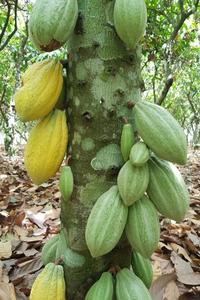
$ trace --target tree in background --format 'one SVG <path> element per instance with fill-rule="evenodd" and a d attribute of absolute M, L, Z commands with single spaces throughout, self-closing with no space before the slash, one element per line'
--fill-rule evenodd
<path fill-rule="evenodd" d="M 195 144 L 199 142 L 199 103 L 198 105 L 199 91 L 198 85 L 199 79 L 198 71 L 199 57 L 199 25 L 199 1 L 164 1 L 148 1 L 147 5 L 149 12 L 149 25 L 147 28 L 147 35 L 145 40 L 143 54 L 144 54 L 143 73 L 145 80 L 145 93 L 147 97 L 156 103 L 162 105 L 170 109 L 180 122 L 188 134 L 188 139 Z"/>
<path fill-rule="evenodd" d="M 198 55 L 199 48 L 198 37 L 198 30 L 199 16 L 197 12 L 199 1 L 164 1 L 153 0 L 147 2 L 148 12 L 148 25 L 143 47 L 142 73 L 145 80 L 145 96 L 157 103 L 162 103 L 172 111 L 184 127 L 190 137 L 190 140 L 195 144 L 199 142 L 199 130 L 198 125 L 199 105 L 198 101 L 199 95 L 198 64 L 199 60 Z M 12 146 L 14 134 L 18 134 L 22 139 L 26 139 L 26 127 L 17 119 L 15 119 L 13 108 L 9 109 L 13 94 L 20 81 L 20 75 L 25 69 L 30 60 L 34 61 L 37 52 L 28 40 L 27 21 L 27 16 L 31 9 L 32 4 L 28 1 L 1 1 L 0 8 L 0 56 L 1 62 L 0 73 L 2 79 L 0 83 L 0 126 L 1 130 L 5 135 L 5 145 L 7 150 L 13 151 L 14 147 Z M 64 52 L 62 49 L 60 57 L 64 57 Z M 44 59 L 42 54 L 38 59 Z"/>
<path fill-rule="evenodd" d="M 11 154 L 14 150 L 12 146 L 14 135 L 17 133 L 25 139 L 23 124 L 19 124 L 19 129 L 16 125 L 14 114 L 14 107 L 12 102 L 13 94 L 19 84 L 20 76 L 21 72 L 26 68 L 27 62 L 31 57 L 34 50 L 32 47 L 27 47 L 28 35 L 27 27 L 28 17 L 28 4 L 27 0 L 23 3 L 18 1 L 1 1 L 0 8 L 0 17 L 1 15 L 0 24 L 0 56 L 1 62 L 0 71 L 1 75 L 0 90 L 1 95 L 0 104 L 0 112 L 1 116 L 0 121 L 0 126 L 1 130 L 4 134 L 4 139 L 5 149 Z"/>

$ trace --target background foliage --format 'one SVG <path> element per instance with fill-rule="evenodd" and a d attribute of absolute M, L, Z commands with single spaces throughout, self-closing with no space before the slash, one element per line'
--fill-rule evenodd
<path fill-rule="evenodd" d="M 144 79 L 143 92 L 143 97 L 151 101 L 164 106 L 170 110 L 179 121 L 185 129 L 189 141 L 193 144 L 200 143 L 200 103 L 199 99 L 200 93 L 200 72 L 199 68 L 200 54 L 200 45 L 199 41 L 200 31 L 200 14 L 199 0 L 146 0 L 148 11 L 148 25 L 146 35 L 143 44 L 142 74 Z M 27 26 L 28 22 L 28 16 L 32 7 L 31 1 L 26 0 L 20 1 L 1 0 L 0 5 L 0 88 L 0 142 L 2 142 L 2 137 L 6 149 L 11 155 L 14 151 L 13 143 L 22 143 L 26 137 L 27 127 L 16 118 L 14 113 L 13 96 L 20 83 L 20 76 L 30 62 L 42 59 L 47 55 L 38 53 L 29 42 Z M 51 55 L 58 55 L 63 59 L 67 49 L 63 49 Z"/>

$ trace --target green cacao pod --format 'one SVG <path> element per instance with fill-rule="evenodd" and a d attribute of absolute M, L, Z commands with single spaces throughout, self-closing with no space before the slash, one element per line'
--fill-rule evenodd
<path fill-rule="evenodd" d="M 121 169 L 118 175 L 117 181 L 120 194 L 125 205 L 129 206 L 131 205 L 142 197 L 146 190 L 149 182 L 149 174 L 148 165 L 146 164 L 140 167 L 133 166 L 129 159 L 124 165 Z"/>
<path fill-rule="evenodd" d="M 118 35 L 121 39 L 127 46 L 128 48 L 133 49 L 135 48 L 137 44 L 144 34 L 147 22 L 147 13 L 146 6 L 144 0 L 117 0 L 115 1 L 114 10 L 114 24 L 116 31 Z"/>
<path fill-rule="evenodd" d="M 34 5 L 33 10 L 30 17 L 29 24 L 29 28 L 30 38 L 35 46 L 40 50 L 49 52 L 57 49 L 61 47 L 69 38 L 73 31 L 76 24 L 77 19 L 78 15 L 78 5 L 77 0 L 42 0 L 37 0 Z"/>
<path fill-rule="evenodd" d="M 65 201 L 68 201 L 71 197 L 73 190 L 74 183 L 73 174 L 70 166 L 64 166 L 63 168 L 62 166 L 59 182 L 60 191 L 62 196 Z"/>
<path fill-rule="evenodd" d="M 71 268 L 75 268 L 82 267 L 85 262 L 85 258 L 81 255 L 72 250 L 68 247 L 68 245 L 65 234 L 63 228 L 59 234 L 52 238 L 43 246 L 42 253 L 42 261 L 44 265 L 46 265 L 51 262 L 55 262 L 57 260 L 62 259 L 64 264 L 68 267 Z"/>
<path fill-rule="evenodd" d="M 150 259 L 146 258 L 145 258 L 139 253 L 135 251 L 134 250 L 132 254 L 132 258 L 131 262 L 134 273 L 140 278 L 148 289 L 149 289 L 152 283 L 153 277 L 153 270 L 152 265 Z"/>
<path fill-rule="evenodd" d="M 148 259 L 157 248 L 160 236 L 160 227 L 159 220 L 156 209 L 151 201 L 144 195 L 140 200 L 133 204 L 129 209 L 128 218 L 126 226 L 126 231 L 127 237 L 133 249 L 135 250 Z"/>
<path fill-rule="evenodd" d="M 113 281 L 111 273 L 107 272 L 104 272 L 101 276 L 99 280 L 94 284 L 92 286 L 89 290 L 86 295 L 85 300 L 112 300 L 113 298 Z"/>
<path fill-rule="evenodd" d="M 157 156 L 163 159 L 180 164 L 185 164 L 187 159 L 187 144 L 185 135 L 182 128 L 170 113 L 165 109 L 155 104 L 150 103 L 145 101 L 141 101 L 136 104 L 134 108 L 135 120 L 136 127 L 140 135 L 144 141 L 154 152 Z"/>
<path fill-rule="evenodd" d="M 119 192 L 117 186 L 112 186 L 109 190 L 99 197 L 92 209 L 87 222 L 85 236 L 87 245 L 89 249 L 92 256 L 97 257 L 101 256 L 111 251 L 117 244 L 120 239 L 125 227 L 126 221 L 127 221 L 128 209 L 123 203 L 120 197 Z"/>
<path fill-rule="evenodd" d="M 141 166 L 145 164 L 149 159 L 150 158 L 150 154 L 148 149 L 145 143 L 141 142 L 137 142 L 131 149 L 130 156 L 130 160 L 132 164 L 132 165 L 137 166 Z"/>
<path fill-rule="evenodd" d="M 133 272 L 126 268 L 124 268 L 119 272 L 117 273 L 116 280 L 116 299 L 119 300 L 152 300 L 152 299 L 149 292 L 144 284 L 141 280 L 141 279 L 136 276 Z"/>
<path fill-rule="evenodd" d="M 59 239 L 59 234 L 57 234 L 57 235 L 53 237 L 45 243 L 42 249 L 42 253 L 41 258 L 44 265 L 46 265 L 51 262 L 53 262 L 52 263 L 56 261 L 56 255 L 57 247 Z"/>
<path fill-rule="evenodd" d="M 53 263 L 48 263 L 43 270 L 38 276 L 34 282 L 32 287 L 30 296 L 30 300 L 39 300 L 43 299 L 54 300 L 65 300 L 65 284 L 63 267 L 59 265 L 57 265 Z"/>
<path fill-rule="evenodd" d="M 121 137 L 121 151 L 124 161 L 126 162 L 129 158 L 130 151 L 134 143 L 134 134 L 133 129 L 131 124 L 125 124 L 123 127 Z"/>
<path fill-rule="evenodd" d="M 183 179 L 178 169 L 171 163 L 154 158 L 149 161 L 150 179 L 149 184 L 147 192 L 151 200 L 154 204 L 159 212 L 166 217 L 174 220 L 180 222 L 184 217 L 188 209 L 189 205 L 189 194 Z"/>

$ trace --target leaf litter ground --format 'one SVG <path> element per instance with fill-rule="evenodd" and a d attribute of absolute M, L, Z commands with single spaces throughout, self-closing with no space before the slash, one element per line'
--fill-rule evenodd
<path fill-rule="evenodd" d="M 31 182 L 25 171 L 23 163 L 23 155 L 21 151 L 13 158 L 8 157 L 5 152 L 2 146 L 0 149 L 0 265 L 0 300 L 27 300 L 33 282 L 43 267 L 41 260 L 41 249 L 44 243 L 51 237 L 59 232 L 60 228 L 60 205 L 59 201 L 60 197 L 60 193 L 58 187 L 59 174 L 53 179 L 39 187 L 31 183 Z M 195 300 L 200 299 L 200 172 L 200 150 L 192 151 L 191 149 L 188 159 L 188 164 L 180 169 L 189 189 L 191 202 L 189 211 L 184 221 L 180 223 L 176 223 L 167 219 L 160 217 L 161 227 L 161 236 L 159 245 L 157 250 L 152 256 L 152 261 L 154 273 L 154 281 L 151 288 L 152 300 Z"/>

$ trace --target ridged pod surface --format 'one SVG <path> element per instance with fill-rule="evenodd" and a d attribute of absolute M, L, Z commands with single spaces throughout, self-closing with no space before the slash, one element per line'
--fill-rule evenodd
<path fill-rule="evenodd" d="M 59 168 L 63 160 L 65 153 L 67 145 L 68 139 L 68 130 L 67 128 L 65 112 L 60 110 L 56 109 L 41 121 L 31 130 L 26 147 L 25 146 L 24 160 L 26 169 L 33 182 L 38 185 L 46 181 L 55 175 Z"/>
<path fill-rule="evenodd" d="M 43 299 L 54 300 L 65 300 L 65 284 L 63 267 L 59 265 L 55 265 L 54 263 L 48 263 L 43 270 L 38 276 L 34 282 L 32 287 L 30 296 L 30 300 L 39 300 Z"/>
<path fill-rule="evenodd" d="M 126 268 L 124 268 L 119 272 L 117 273 L 116 280 L 116 299 L 119 300 L 152 300 L 152 299 L 149 292 L 144 284 L 133 272 Z"/>
<path fill-rule="evenodd" d="M 104 272 L 101 276 L 99 280 L 93 284 L 91 288 L 89 290 L 86 295 L 85 300 L 113 300 L 113 279 L 111 273 L 107 272 Z"/>
<path fill-rule="evenodd" d="M 131 124 L 125 124 L 123 127 L 121 137 L 121 151 L 124 161 L 126 162 L 129 158 L 130 151 L 134 143 L 134 135 L 133 128 Z"/>
<path fill-rule="evenodd" d="M 42 249 L 41 258 L 44 265 L 46 265 L 51 262 L 55 262 L 56 258 L 57 245 L 58 245 L 59 238 L 59 234 L 57 234 L 57 235 L 53 237 L 45 243 L 45 244 Z"/>
<path fill-rule="evenodd" d="M 15 101 L 15 105 L 16 111 L 22 121 L 31 121 L 39 119 L 44 117 L 51 112 L 55 105 L 58 99 L 62 89 L 63 81 L 62 70 L 62 66 L 59 61 L 53 60 L 48 60 L 48 61 L 37 63 L 29 67 L 22 77 L 22 81 L 24 85 L 17 91 L 14 97 Z"/>
<path fill-rule="evenodd" d="M 34 5 L 33 10 L 30 17 L 29 24 L 29 28 L 30 38 L 35 46 L 40 50 L 49 52 L 57 49 L 61 47 L 69 38 L 73 31 L 75 27 L 78 15 L 78 5 L 77 0 L 37 0 Z"/>
<path fill-rule="evenodd" d="M 73 174 L 70 166 L 64 166 L 63 168 L 62 166 L 59 182 L 60 191 L 63 198 L 66 202 L 69 200 L 72 194 L 73 190 L 74 183 Z"/>
<path fill-rule="evenodd" d="M 126 221 L 127 221 L 128 209 L 123 203 L 120 197 L 119 192 L 117 186 L 112 186 L 109 190 L 99 197 L 92 209 L 87 222 L 85 236 L 86 242 L 92 256 L 97 257 L 101 256 L 111 251 L 117 244 L 120 239 L 125 227 Z"/>
<path fill-rule="evenodd" d="M 137 44 L 144 34 L 147 22 L 147 13 L 146 6 L 144 0 L 117 0 L 115 1 L 114 10 L 114 25 L 117 33 L 121 39 L 127 46 L 128 48 L 133 49 L 135 48 Z"/>
<path fill-rule="evenodd" d="M 144 195 L 140 200 L 133 204 L 129 209 L 128 218 L 126 226 L 126 234 L 129 241 L 134 251 L 135 250 L 148 259 L 157 248 L 160 236 L 160 227 L 159 220 L 156 209 L 151 201 Z"/>
<path fill-rule="evenodd" d="M 121 169 L 118 175 L 117 182 L 119 191 L 123 201 L 125 205 L 129 206 L 131 205 L 142 197 L 146 190 L 149 182 L 149 174 L 148 165 L 146 164 L 140 167 L 133 166 L 129 159 L 124 165 Z"/>
<path fill-rule="evenodd" d="M 149 186 L 148 187 L 147 192 L 151 200 L 156 207 L 158 211 L 166 217 L 174 220 L 180 222 L 184 217 L 189 207 L 189 195 L 188 191 L 183 179 L 178 169 L 171 163 L 154 158 L 153 158 L 147 163 L 149 164 L 150 176 Z"/>
<path fill-rule="evenodd" d="M 22 85 L 25 85 L 28 81 L 33 80 L 36 75 L 37 77 L 38 72 L 40 72 L 43 68 L 44 67 L 50 63 L 52 61 L 48 60 L 42 60 L 44 61 L 39 61 L 32 64 L 28 66 L 28 67 L 24 73 L 23 73 L 21 77 L 22 81 Z"/>
<path fill-rule="evenodd" d="M 134 250 L 132 254 L 132 258 L 131 262 L 134 273 L 140 278 L 148 289 L 149 289 L 152 283 L 153 277 L 153 270 L 152 265 L 150 259 L 144 257 L 139 253 L 135 251 Z"/>
<path fill-rule="evenodd" d="M 54 237 L 49 240 L 43 247 L 42 252 L 42 262 L 46 265 L 51 262 L 55 262 L 57 260 L 62 259 L 64 263 L 67 267 L 73 268 L 82 267 L 82 266 L 85 262 L 85 258 L 81 255 L 69 248 L 68 245 L 64 231 L 65 230 L 61 230 L 61 232 Z"/>
<path fill-rule="evenodd" d="M 130 154 L 130 160 L 132 164 L 132 165 L 137 166 L 141 166 L 145 164 L 149 159 L 150 158 L 150 154 L 148 149 L 145 143 L 141 142 L 137 142 L 131 149 Z"/>
<path fill-rule="evenodd" d="M 182 128 L 179 124 L 169 112 L 165 109 L 155 104 L 150 103 L 145 101 L 141 101 L 136 104 L 134 108 L 135 120 L 136 127 L 140 135 L 144 141 L 154 152 L 157 156 L 163 159 L 180 164 L 185 164 L 187 159 L 187 143 L 185 135 Z"/>

